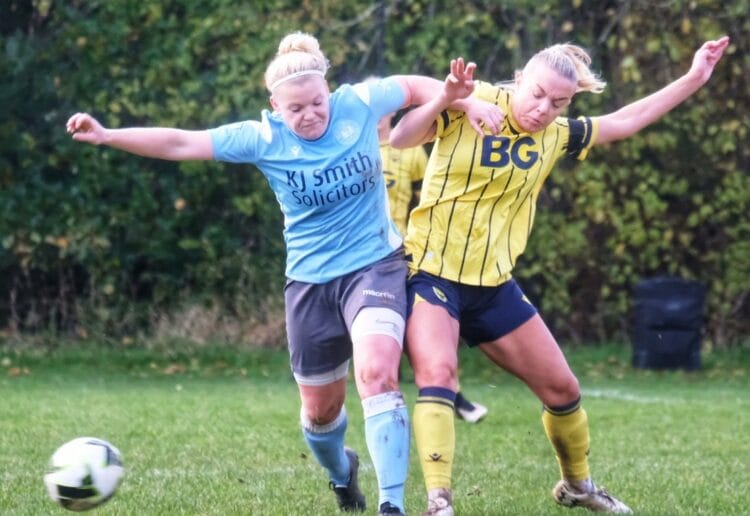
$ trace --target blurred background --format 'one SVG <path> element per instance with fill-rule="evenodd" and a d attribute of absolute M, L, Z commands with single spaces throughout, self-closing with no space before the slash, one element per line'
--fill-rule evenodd
<path fill-rule="evenodd" d="M 148 339 L 183 338 L 200 343 L 218 339 L 241 346 L 284 346 L 282 293 L 284 264 L 281 213 L 262 175 L 253 167 L 204 162 L 175 163 L 136 157 L 119 151 L 74 143 L 65 132 L 65 120 L 76 111 L 88 111 L 109 127 L 149 125 L 200 129 L 245 119 L 256 119 L 269 102 L 262 76 L 283 35 L 299 29 L 317 36 L 333 67 L 328 75 L 332 87 L 376 75 L 419 73 L 443 79 L 454 56 L 477 62 L 477 78 L 492 82 L 509 79 L 538 50 L 553 43 L 572 42 L 587 48 L 608 87 L 603 95 L 579 94 L 568 111 L 569 116 L 605 114 L 662 86 L 688 71 L 695 50 L 706 40 L 728 34 L 733 42 L 707 85 L 667 117 L 629 140 L 596 148 L 586 162 L 559 165 L 546 184 L 530 243 L 515 274 L 560 341 L 573 345 L 627 342 L 632 329 L 634 288 L 643 279 L 670 275 L 705 286 L 704 347 L 719 349 L 743 346 L 750 338 L 750 0 L 463 1 L 417 0 L 255 1 L 201 0 L 2 0 L 0 18 L 0 340 L 41 336 L 68 341 L 95 339 L 118 346 Z"/>

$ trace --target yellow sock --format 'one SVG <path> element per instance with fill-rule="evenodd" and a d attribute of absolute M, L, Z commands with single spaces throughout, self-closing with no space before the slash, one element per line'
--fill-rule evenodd
<path fill-rule="evenodd" d="M 442 488 L 450 489 L 455 445 L 454 412 L 453 401 L 450 396 L 456 394 L 446 389 L 433 388 L 422 389 L 415 405 L 412 421 L 419 458 L 427 490 Z M 443 397 L 441 393 L 435 391 L 444 391 L 450 395 Z"/>
<path fill-rule="evenodd" d="M 574 481 L 580 481 L 588 479 L 590 475 L 588 460 L 590 441 L 588 422 L 586 412 L 578 402 L 566 411 L 557 412 L 545 406 L 542 415 L 542 420 L 546 434 L 555 451 L 560 468 L 560 472 L 563 479 Z"/>

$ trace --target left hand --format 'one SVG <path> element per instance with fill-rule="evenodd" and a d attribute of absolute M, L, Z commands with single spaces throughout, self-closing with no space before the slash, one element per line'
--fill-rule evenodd
<path fill-rule="evenodd" d="M 501 108 L 494 103 L 475 98 L 471 98 L 466 100 L 465 112 L 471 125 L 481 138 L 487 133 L 495 135 L 499 134 L 503 129 L 505 122 L 505 114 Z"/>

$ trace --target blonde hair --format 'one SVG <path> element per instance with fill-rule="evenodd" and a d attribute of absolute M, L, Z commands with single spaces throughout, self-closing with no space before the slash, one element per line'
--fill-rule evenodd
<path fill-rule="evenodd" d="M 537 62 L 542 62 L 559 74 L 575 83 L 577 87 L 576 92 L 602 93 L 607 83 L 590 70 L 591 58 L 583 48 L 569 43 L 552 45 L 538 52 L 527 62 L 525 69 Z"/>
<path fill-rule="evenodd" d="M 284 37 L 280 42 L 276 56 L 268 66 L 265 73 L 265 83 L 269 91 L 273 92 L 274 88 L 283 82 L 299 77 L 309 75 L 318 75 L 324 78 L 329 66 L 329 62 L 321 50 L 318 40 L 312 35 L 300 32 L 294 32 Z"/>

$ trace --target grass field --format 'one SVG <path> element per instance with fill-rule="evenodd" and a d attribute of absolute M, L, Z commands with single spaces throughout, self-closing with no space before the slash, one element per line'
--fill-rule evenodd
<path fill-rule="evenodd" d="M 0 351 L 0 514 L 38 515 L 67 513 L 48 500 L 42 481 L 48 459 L 56 447 L 75 436 L 88 435 L 110 439 L 123 453 L 127 475 L 116 497 L 95 513 L 138 515 L 312 515 L 336 513 L 335 502 L 324 475 L 309 454 L 298 429 L 298 394 L 287 369 L 285 352 L 240 352 L 223 350 L 171 353 L 131 349 L 97 351 L 80 348 L 41 353 Z M 707 357 L 703 370 L 695 373 L 631 370 L 627 348 L 597 348 L 567 352 L 582 385 L 592 433 L 591 464 L 595 479 L 633 507 L 638 514 L 748 514 L 750 505 L 750 360 L 747 351 Z M 586 514 L 557 507 L 548 493 L 558 478 L 556 461 L 541 427 L 539 402 L 515 379 L 486 366 L 478 356 L 466 350 L 462 352 L 462 387 L 469 396 L 491 408 L 487 419 L 476 426 L 457 421 L 457 462 L 453 471 L 457 515 L 534 514 Z M 368 514 L 376 513 L 376 479 L 365 448 L 360 404 L 352 388 L 346 405 L 351 418 L 347 443 L 361 452 L 360 482 L 369 500 Z M 406 507 L 411 515 L 424 509 L 422 476 L 413 453 Z M 413 384 L 405 383 L 404 390 L 410 403 L 417 397 Z"/>

